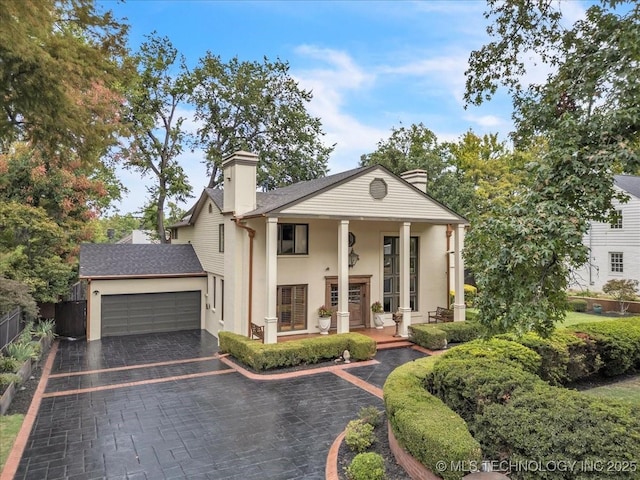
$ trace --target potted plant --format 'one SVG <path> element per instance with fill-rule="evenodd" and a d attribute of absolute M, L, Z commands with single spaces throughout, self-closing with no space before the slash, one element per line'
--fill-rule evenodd
<path fill-rule="evenodd" d="M 318 325 L 320 330 L 320 334 L 324 334 L 324 335 L 328 334 L 329 329 L 331 324 L 331 320 L 332 310 L 323 305 L 318 308 L 318 318 L 319 316 Z"/>
<path fill-rule="evenodd" d="M 374 324 L 377 329 L 382 329 L 384 325 L 384 320 L 383 313 L 384 315 L 384 310 L 383 306 L 380 301 L 375 301 L 371 306 L 371 310 L 373 314 L 374 318 Z"/>
<path fill-rule="evenodd" d="M 602 305 L 600 304 L 595 303 L 592 305 L 593 311 L 593 313 L 597 314 L 601 314 L 602 312 Z"/>

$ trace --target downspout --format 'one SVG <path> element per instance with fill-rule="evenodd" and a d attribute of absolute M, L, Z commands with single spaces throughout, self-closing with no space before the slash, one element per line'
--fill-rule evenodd
<path fill-rule="evenodd" d="M 92 295 L 91 288 L 91 278 L 87 278 L 86 296 L 86 312 L 85 316 L 86 328 L 85 326 L 86 334 L 86 338 L 88 342 L 90 338 L 90 322 L 91 318 L 90 314 L 91 296 Z"/>
<path fill-rule="evenodd" d="M 589 271 L 589 285 L 588 289 L 590 289 L 590 287 L 594 285 L 593 279 L 592 276 L 593 264 L 592 243 L 592 222 L 590 222 L 589 229 L 589 259 L 588 263 Z"/>
<path fill-rule="evenodd" d="M 242 224 L 237 218 L 233 219 L 237 226 L 247 231 L 248 233 L 250 243 L 249 244 L 249 258 L 248 301 L 248 337 L 251 338 L 252 336 L 252 313 L 253 305 L 252 301 L 253 287 L 253 259 L 255 230 Z"/>
<path fill-rule="evenodd" d="M 446 237 L 446 301 L 445 303 L 447 309 L 450 307 L 450 296 L 451 284 L 450 280 L 451 264 L 450 258 L 451 252 L 451 238 L 453 231 L 451 224 L 447 224 Z"/>

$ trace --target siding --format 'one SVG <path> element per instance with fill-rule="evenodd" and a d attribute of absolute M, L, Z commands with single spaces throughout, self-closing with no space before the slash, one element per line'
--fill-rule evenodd
<path fill-rule="evenodd" d="M 172 241 L 175 243 L 191 243 L 205 271 L 213 273 L 221 277 L 224 273 L 224 254 L 219 252 L 218 240 L 219 236 L 219 229 L 218 225 L 224 222 L 224 217 L 215 205 L 212 200 L 208 199 L 198 216 L 194 226 L 179 228 L 178 239 Z M 209 207 L 211 204 L 211 213 L 209 213 Z"/>
<path fill-rule="evenodd" d="M 396 219 L 408 219 L 430 221 L 441 223 L 460 223 L 461 219 L 440 205 L 426 197 L 396 178 L 381 171 L 374 171 L 325 191 L 282 211 L 282 215 L 298 215 L 325 216 L 330 213 L 340 212 L 345 218 Z M 387 184 L 388 190 L 387 196 L 379 200 L 373 199 L 369 192 L 370 182 L 376 178 L 383 178 Z"/>
<path fill-rule="evenodd" d="M 577 278 L 574 282 L 576 286 L 586 289 L 601 291 L 604 284 L 611 279 L 635 279 L 640 280 L 640 199 L 631 196 L 629 202 L 624 204 L 616 204 L 616 208 L 622 211 L 622 229 L 611 228 L 610 223 L 598 222 L 593 222 L 590 231 L 584 237 L 583 241 L 591 250 L 591 264 L 580 269 L 577 273 Z M 609 252 L 622 252 L 624 257 L 624 273 L 610 273 Z"/>

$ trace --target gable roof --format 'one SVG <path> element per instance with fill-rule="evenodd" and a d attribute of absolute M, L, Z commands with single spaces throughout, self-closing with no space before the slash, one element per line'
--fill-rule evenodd
<path fill-rule="evenodd" d="M 115 277 L 158 276 L 176 276 L 200 274 L 205 273 L 191 244 L 82 244 L 80 250 L 80 278 Z"/>
<path fill-rule="evenodd" d="M 614 175 L 614 181 L 615 185 L 624 190 L 628 193 L 640 199 L 640 176 L 624 175 Z"/>
<path fill-rule="evenodd" d="M 256 192 L 256 200 L 257 208 L 252 211 L 242 214 L 238 218 L 247 218 L 267 215 L 271 213 L 276 213 L 281 210 L 350 180 L 375 170 L 381 170 L 396 178 L 410 188 L 418 192 L 427 199 L 453 215 L 463 223 L 467 223 L 466 219 L 433 198 L 429 195 L 401 177 L 397 176 L 381 165 L 375 165 L 356 168 L 335 174 L 311 180 L 300 182 L 266 192 Z M 196 204 L 190 210 L 190 215 L 186 215 L 181 222 L 170 227 L 177 227 L 186 226 L 194 224 L 207 199 L 211 199 L 218 209 L 222 212 L 224 195 L 223 190 L 219 188 L 206 188 Z"/>

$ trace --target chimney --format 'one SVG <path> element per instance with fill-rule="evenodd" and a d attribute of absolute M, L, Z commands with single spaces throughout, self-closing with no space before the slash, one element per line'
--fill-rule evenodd
<path fill-rule="evenodd" d="M 406 181 L 410 183 L 421 191 L 425 193 L 427 192 L 427 173 L 425 170 L 415 169 L 403 173 L 399 176 Z"/>
<path fill-rule="evenodd" d="M 223 209 L 223 213 L 232 213 L 235 215 L 241 215 L 256 208 L 256 177 L 257 171 L 258 155 L 243 151 L 237 151 L 223 159 L 222 165 L 223 171 L 223 188 L 224 186 Z"/>

